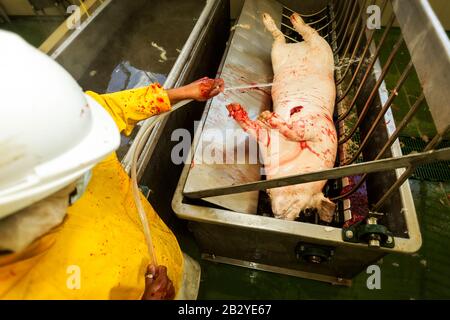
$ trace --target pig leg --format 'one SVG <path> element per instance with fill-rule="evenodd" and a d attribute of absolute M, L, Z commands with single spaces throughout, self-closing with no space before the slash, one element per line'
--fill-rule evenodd
<path fill-rule="evenodd" d="M 312 140 L 316 137 L 312 126 L 308 124 L 308 122 L 302 119 L 295 120 L 291 123 L 287 123 L 276 114 L 266 111 L 260 115 L 258 120 L 262 123 L 271 128 L 279 130 L 280 133 L 290 141 L 295 141 L 299 142 L 307 140 Z"/>
<path fill-rule="evenodd" d="M 291 15 L 290 20 L 294 28 L 303 38 L 306 42 L 310 41 L 313 36 L 317 34 L 317 31 L 311 27 L 307 25 L 298 13 L 295 13 Z"/>
<path fill-rule="evenodd" d="M 285 38 L 283 33 L 278 29 L 270 15 L 264 12 L 263 17 L 263 22 L 268 31 L 272 33 L 274 40 L 275 43 L 285 44 Z"/>
<path fill-rule="evenodd" d="M 262 122 L 258 121 L 254 121 L 250 120 L 246 111 L 241 105 L 236 103 L 233 103 L 226 106 L 229 112 L 229 116 L 234 118 L 234 119 L 241 127 L 245 131 L 255 138 L 256 140 L 266 146 L 270 140 L 268 128 Z"/>
<path fill-rule="evenodd" d="M 329 223 L 333 220 L 336 206 L 332 201 L 327 198 L 322 194 L 319 195 L 320 199 L 319 203 L 317 206 L 320 219 Z"/>

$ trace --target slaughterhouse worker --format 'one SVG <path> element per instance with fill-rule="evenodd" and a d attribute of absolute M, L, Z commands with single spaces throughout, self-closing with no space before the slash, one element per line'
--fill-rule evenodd
<path fill-rule="evenodd" d="M 223 90 L 223 80 L 203 79 L 180 88 L 165 91 L 158 83 L 142 88 L 103 95 L 92 92 L 83 93 L 79 85 L 61 66 L 14 34 L 0 31 L 0 89 L 2 100 L 0 107 L 0 299 L 173 299 L 180 292 L 183 274 L 184 258 L 175 237 L 158 216 L 145 198 L 141 197 L 150 225 L 158 266 L 151 264 L 142 227 L 132 195 L 130 179 L 123 169 L 114 152 L 119 145 L 120 133 L 130 134 L 137 122 L 170 109 L 172 104 L 182 99 L 207 100 Z"/>

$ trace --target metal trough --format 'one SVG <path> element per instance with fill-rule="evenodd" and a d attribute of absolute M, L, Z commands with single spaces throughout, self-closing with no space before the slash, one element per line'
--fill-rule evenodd
<path fill-rule="evenodd" d="M 450 122 L 449 94 L 450 46 L 446 35 L 426 1 L 387 0 L 381 2 L 381 10 L 392 7 L 392 15 L 380 40 L 375 42 L 374 31 L 366 28 L 366 9 L 373 1 L 350 0 L 346 1 L 332 1 L 314 14 L 303 17 L 319 31 L 333 47 L 337 67 L 335 76 L 338 94 L 334 121 L 339 133 L 339 154 L 335 169 L 265 182 L 259 174 L 260 163 L 247 163 L 217 164 L 207 161 L 195 162 L 206 145 L 220 147 L 223 141 L 211 139 L 210 129 L 234 133 L 239 144 L 250 145 L 247 135 L 231 120 L 227 118 L 226 103 L 238 102 L 247 107 L 251 118 L 255 118 L 261 111 L 270 109 L 270 90 L 236 92 L 216 97 L 207 104 L 193 142 L 192 162 L 185 163 L 171 206 L 178 217 L 189 221 L 189 226 L 202 250 L 203 258 L 214 261 L 334 283 L 349 285 L 353 277 L 389 252 L 414 253 L 421 247 L 421 234 L 409 184 L 407 179 L 419 164 L 450 159 L 450 148 L 435 150 L 447 134 Z M 290 41 L 301 41 L 286 20 L 292 10 L 275 1 L 265 0 L 246 0 L 239 19 L 229 41 L 218 72 L 229 86 L 272 81 L 270 54 L 273 37 L 262 27 L 261 12 L 269 12 Z M 321 223 L 314 214 L 303 214 L 301 221 L 284 221 L 273 218 L 264 192 L 266 188 L 319 180 L 330 179 L 324 192 L 339 205 L 332 224 Z M 438 132 L 421 154 L 403 155 L 397 136 L 419 109 L 425 105 L 426 100 Z M 415 68 L 424 92 L 413 105 L 401 123 L 396 127 L 391 107 L 406 79 L 414 72 Z M 392 90 L 388 92 L 384 80 L 403 41 L 407 46 L 412 58 Z M 395 21 L 399 24 L 402 34 L 384 64 L 379 59 L 380 50 Z"/>

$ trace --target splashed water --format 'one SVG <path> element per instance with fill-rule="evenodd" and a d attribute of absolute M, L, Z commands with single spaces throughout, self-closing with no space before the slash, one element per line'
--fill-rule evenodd
<path fill-rule="evenodd" d="M 347 58 L 341 58 L 335 66 L 335 70 L 341 70 L 348 67 L 361 61 L 361 57 L 358 57 L 353 59 Z M 365 64 L 366 63 L 369 63 L 373 57 L 374 56 L 370 56 L 370 57 L 364 59 Z"/>
<path fill-rule="evenodd" d="M 257 84 L 248 85 L 229 87 L 224 89 L 225 93 L 226 91 L 241 90 L 255 88 L 271 87 L 274 84 L 272 83 L 261 83 Z"/>

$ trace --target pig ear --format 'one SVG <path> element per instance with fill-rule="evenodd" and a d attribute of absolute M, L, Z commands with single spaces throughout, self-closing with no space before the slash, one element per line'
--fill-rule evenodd
<path fill-rule="evenodd" d="M 336 206 L 334 203 L 327 198 L 323 197 L 320 202 L 318 210 L 319 215 L 321 220 L 325 221 L 326 222 L 331 222 L 333 219 Z"/>

